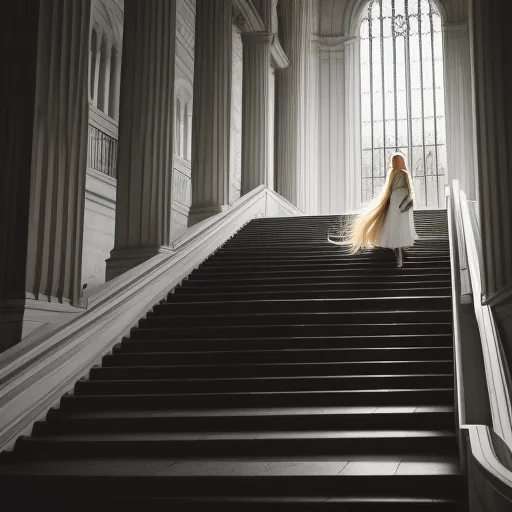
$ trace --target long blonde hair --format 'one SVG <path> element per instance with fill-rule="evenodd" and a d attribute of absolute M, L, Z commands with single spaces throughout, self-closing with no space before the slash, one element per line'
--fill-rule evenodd
<path fill-rule="evenodd" d="M 392 189 L 393 180 L 398 173 L 404 173 L 405 175 L 410 197 L 413 198 L 413 189 L 409 174 L 406 167 L 404 156 L 399 153 L 392 155 L 391 165 L 391 169 L 387 177 L 386 183 L 379 195 L 371 202 L 365 210 L 351 219 L 347 228 L 347 239 L 351 254 L 355 254 L 363 247 L 374 247 L 378 245 L 379 239 L 389 206 Z"/>

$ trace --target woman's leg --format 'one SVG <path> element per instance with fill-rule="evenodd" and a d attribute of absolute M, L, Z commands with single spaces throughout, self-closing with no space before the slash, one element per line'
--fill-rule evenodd
<path fill-rule="evenodd" d="M 399 267 L 399 268 L 403 266 L 403 253 L 402 248 L 398 248 L 397 251 L 397 267 Z"/>

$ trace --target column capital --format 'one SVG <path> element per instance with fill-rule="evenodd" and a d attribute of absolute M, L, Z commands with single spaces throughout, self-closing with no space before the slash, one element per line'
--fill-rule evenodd
<path fill-rule="evenodd" d="M 241 34 L 242 39 L 244 44 L 248 43 L 249 44 L 268 44 L 268 45 L 272 44 L 274 39 L 274 35 L 263 31 L 259 31 L 257 32 L 245 32 Z"/>
<path fill-rule="evenodd" d="M 317 47 L 319 49 L 335 51 L 344 51 L 346 46 L 354 43 L 360 39 L 356 36 L 332 36 L 312 35 L 312 41 Z"/>
<path fill-rule="evenodd" d="M 276 34 L 273 41 L 271 49 L 271 53 L 272 67 L 275 69 L 283 69 L 289 66 L 290 62 L 285 52 L 280 43 L 279 39 Z"/>

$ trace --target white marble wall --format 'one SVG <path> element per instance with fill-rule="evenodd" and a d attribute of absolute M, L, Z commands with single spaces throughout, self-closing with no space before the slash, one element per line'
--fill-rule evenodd
<path fill-rule="evenodd" d="M 179 0 L 177 4 L 176 66 L 176 84 L 175 96 L 187 101 L 182 101 L 182 108 L 187 105 L 186 114 L 188 118 L 186 123 L 188 132 L 185 136 L 186 140 L 187 150 L 178 155 L 178 145 L 174 156 L 172 183 L 171 239 L 174 239 L 187 228 L 188 217 L 191 204 L 191 139 L 193 83 L 194 71 L 195 23 L 195 0 Z M 184 110 L 181 116 L 185 116 Z"/>
<path fill-rule="evenodd" d="M 118 130 L 119 84 L 112 88 L 110 82 L 99 84 L 98 63 L 91 43 L 89 78 L 89 126 L 114 144 L 104 144 L 96 138 L 88 141 L 88 162 L 86 182 L 82 260 L 82 286 L 87 285 L 87 294 L 105 282 L 105 262 L 114 246 L 116 187 L 117 146 Z M 93 0 L 92 7 L 91 41 L 96 37 L 92 33 L 93 29 L 107 39 L 111 45 L 121 50 L 122 45 L 124 0 Z M 116 96 L 109 101 L 114 108 L 101 110 L 97 106 L 97 92 L 94 88 L 102 86 Z M 121 57 L 119 53 L 118 68 L 111 70 L 110 79 L 120 80 Z"/>
<path fill-rule="evenodd" d="M 240 30 L 235 26 L 233 26 L 233 56 L 232 87 L 232 103 L 231 126 L 231 140 L 230 183 L 230 201 L 231 203 L 241 196 L 242 148 L 242 98 L 243 66 L 243 45 Z"/>
<path fill-rule="evenodd" d="M 115 216 L 116 180 L 91 168 L 87 169 L 84 223 L 82 266 L 82 284 L 87 286 L 87 294 L 105 282 L 105 261 L 109 256 L 114 244 Z"/>

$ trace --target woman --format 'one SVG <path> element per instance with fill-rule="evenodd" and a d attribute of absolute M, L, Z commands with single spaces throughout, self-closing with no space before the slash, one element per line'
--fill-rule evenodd
<path fill-rule="evenodd" d="M 391 169 L 388 175 L 386 183 L 382 191 L 364 212 L 353 218 L 349 227 L 347 241 L 351 248 L 351 253 L 355 254 L 362 247 L 381 247 L 394 249 L 398 268 L 403 266 L 404 248 L 412 245 L 417 237 L 414 225 L 412 203 L 413 205 L 413 187 L 405 163 L 404 156 L 398 153 L 392 156 Z"/>

